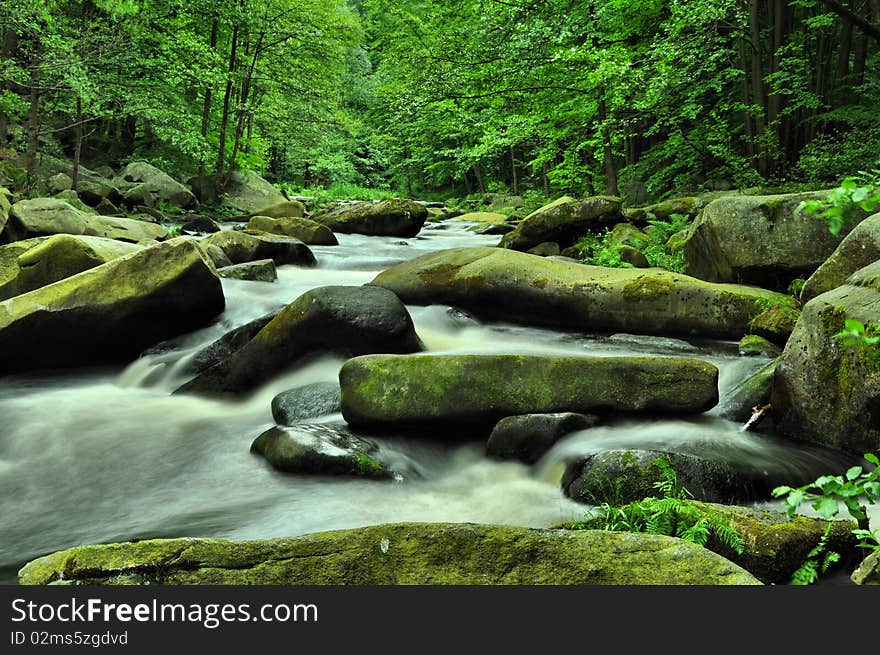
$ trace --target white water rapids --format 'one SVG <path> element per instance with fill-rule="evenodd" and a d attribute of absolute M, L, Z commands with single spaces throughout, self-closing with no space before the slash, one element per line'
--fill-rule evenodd
<path fill-rule="evenodd" d="M 266 385 L 246 401 L 212 400 L 170 393 L 185 379 L 179 372 L 186 357 L 232 328 L 289 303 L 310 288 L 327 285 L 361 285 L 389 266 L 429 251 L 467 245 L 495 245 L 499 237 L 479 237 L 454 222 L 427 225 L 418 238 L 402 239 L 339 235 L 339 247 L 314 247 L 318 268 L 279 267 L 279 280 L 273 284 L 223 280 L 228 309 L 213 325 L 176 340 L 173 351 L 141 358 L 123 369 L 42 372 L 0 379 L 0 583 L 14 583 L 17 569 L 31 558 L 75 545 L 154 537 L 209 536 L 239 539 L 269 538 L 389 522 L 432 521 L 500 523 L 542 527 L 582 517 L 586 508 L 562 496 L 559 483 L 566 458 L 619 447 L 647 447 L 716 455 L 784 477 L 838 472 L 843 464 L 828 453 L 749 431 L 717 417 L 718 410 L 694 419 L 624 420 L 567 436 L 535 467 L 485 459 L 483 442 L 449 444 L 391 435 L 377 439 L 387 457 L 405 460 L 416 474 L 398 482 L 294 475 L 279 472 L 248 450 L 253 439 L 273 424 L 269 402 L 279 391 L 310 382 L 336 380 L 341 358 L 316 357 Z M 763 358 L 739 358 L 735 344 L 625 335 L 597 336 L 479 321 L 445 306 L 410 307 L 418 333 L 431 352 L 692 355 L 719 366 L 721 396 L 768 361 Z"/>

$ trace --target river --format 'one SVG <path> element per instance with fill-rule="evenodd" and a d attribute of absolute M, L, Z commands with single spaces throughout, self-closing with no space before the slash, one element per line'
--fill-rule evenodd
<path fill-rule="evenodd" d="M 497 244 L 498 236 L 480 236 L 466 230 L 466 222 L 427 223 L 420 236 L 410 239 L 338 235 L 340 246 L 312 246 L 319 263 L 315 269 L 281 266 L 275 284 L 223 280 L 227 309 L 213 325 L 174 340 L 172 350 L 142 357 L 126 367 L 38 373 L 0 378 L 0 584 L 15 584 L 17 569 L 30 559 L 76 545 L 158 537 L 220 537 L 239 540 L 285 536 L 390 522 L 429 521 L 497 523 L 544 527 L 583 517 L 585 507 L 562 496 L 559 484 L 565 461 L 576 455 L 623 447 L 649 447 L 712 455 L 758 470 L 779 483 L 839 471 L 852 461 L 835 453 L 750 431 L 717 416 L 730 389 L 769 361 L 765 359 L 739 357 L 735 343 L 620 335 L 590 335 L 480 321 L 446 306 L 410 307 L 418 334 L 431 352 L 694 356 L 719 366 L 721 405 L 705 415 L 691 419 L 622 420 L 565 437 L 534 467 L 484 458 L 484 442 L 455 440 L 452 444 L 391 434 L 377 438 L 384 454 L 409 472 L 396 482 L 281 474 L 248 449 L 256 436 L 273 425 L 269 402 L 279 391 L 310 382 L 336 380 L 342 358 L 321 355 L 278 377 L 244 401 L 216 400 L 170 393 L 186 379 L 180 372 L 188 356 L 230 329 L 291 302 L 308 289 L 326 285 L 361 285 L 392 265 L 430 251 L 454 247 Z M 319 419 L 330 422 L 342 420 L 338 414 Z"/>

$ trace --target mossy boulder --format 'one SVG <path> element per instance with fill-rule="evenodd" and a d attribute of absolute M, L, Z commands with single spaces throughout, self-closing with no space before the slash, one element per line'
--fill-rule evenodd
<path fill-rule="evenodd" d="M 221 230 L 220 226 L 214 220 L 207 216 L 200 215 L 196 215 L 188 218 L 186 222 L 181 225 L 181 232 L 188 234 L 197 234 L 201 235 L 217 233 Z"/>
<path fill-rule="evenodd" d="M 210 394 L 237 393 L 251 390 L 292 365 L 298 359 L 313 352 L 330 351 L 350 356 L 372 353 L 410 353 L 423 349 L 405 305 L 393 293 L 374 287 L 328 286 L 310 290 L 283 309 L 247 342 L 226 359 L 213 366 L 182 387 L 179 391 Z"/>
<path fill-rule="evenodd" d="M 273 282 L 277 279 L 277 271 L 273 259 L 262 259 L 229 266 L 218 269 L 218 274 L 224 278 L 248 281 Z"/>
<path fill-rule="evenodd" d="M 753 357 L 757 356 L 764 357 L 777 357 L 781 352 L 780 348 L 763 337 L 756 335 L 746 335 L 739 341 L 739 354 L 742 356 Z"/>
<path fill-rule="evenodd" d="M 773 384 L 773 379 L 778 360 L 777 358 L 753 374 L 732 389 L 725 399 L 721 415 L 730 420 L 743 423 L 751 418 L 755 409 L 765 407 L 770 404 Z"/>
<path fill-rule="evenodd" d="M 355 435 L 343 426 L 300 423 L 291 427 L 274 427 L 261 434 L 252 444 L 251 450 L 264 456 L 274 468 L 288 473 L 326 475 L 344 475 L 368 478 L 388 479 L 393 477 L 393 472 L 376 458 L 378 448 L 376 444 Z"/>
<path fill-rule="evenodd" d="M 829 232 L 827 222 L 805 213 L 796 215 L 795 209 L 802 200 L 827 198 L 827 192 L 764 196 L 729 195 L 708 203 L 692 226 L 684 250 L 686 274 L 711 282 L 729 282 L 755 285 L 770 289 L 785 290 L 794 278 L 810 276 L 833 252 L 845 235 L 835 236 Z M 864 218 L 866 213 L 860 212 L 859 219 Z"/>
<path fill-rule="evenodd" d="M 131 162 L 120 172 L 114 182 L 119 186 L 128 188 L 137 184 L 144 184 L 143 188 L 164 201 L 185 209 L 197 207 L 199 203 L 195 196 L 190 189 L 177 181 L 159 169 L 146 162 Z"/>
<path fill-rule="evenodd" d="M 498 248 L 458 248 L 431 253 L 390 268 L 377 276 L 371 283 L 394 291 L 406 304 L 448 304 L 464 309 L 484 318 L 586 331 L 620 332 L 667 336 L 697 336 L 736 340 L 752 332 L 751 321 L 769 309 L 778 308 L 787 319 L 776 324 L 777 339 L 785 341 L 797 318 L 800 304 L 789 296 L 749 286 L 707 283 L 687 276 L 657 269 L 639 270 L 589 266 L 550 259 Z"/>
<path fill-rule="evenodd" d="M 3 234 L 5 240 L 14 241 L 56 234 L 63 234 L 104 237 L 134 243 L 165 240 L 170 235 L 163 226 L 126 218 L 94 215 L 78 210 L 65 201 L 54 198 L 36 198 L 17 202 L 12 207 L 10 219 Z"/>
<path fill-rule="evenodd" d="M 642 248 L 649 240 L 649 236 L 634 225 L 630 223 L 617 223 L 611 230 L 605 240 L 606 245 L 609 247 L 630 246 L 636 248 Z"/>
<path fill-rule="evenodd" d="M 247 229 L 262 232 L 295 238 L 309 245 L 338 245 L 338 240 L 330 228 L 325 225 L 309 219 L 299 217 L 287 218 L 275 218 L 258 215 L 251 218 L 247 224 Z"/>
<path fill-rule="evenodd" d="M 880 262 L 855 272 L 845 284 L 818 296 L 807 303 L 784 350 L 774 376 L 772 400 L 773 417 L 777 429 L 794 439 L 816 442 L 858 454 L 880 449 L 880 347 L 868 345 L 843 346 L 834 335 L 843 330 L 845 319 L 859 320 L 863 325 L 880 324 Z"/>
<path fill-rule="evenodd" d="M 699 198 L 695 197 L 682 197 L 665 200 L 645 208 L 646 212 L 652 214 L 656 219 L 667 220 L 674 214 L 685 215 L 689 216 L 693 218 L 697 216 L 705 203 Z"/>
<path fill-rule="evenodd" d="M 202 244 L 200 243 L 207 256 L 211 259 L 217 269 L 234 265 L 228 257 L 223 250 L 214 244 Z"/>
<path fill-rule="evenodd" d="M 191 237 L 182 237 L 140 250 L 22 295 L 0 302 L 0 350 L 5 354 L 0 361 L 0 372 L 7 373 L 44 368 L 56 368 L 124 362 L 161 340 L 189 332 L 213 320 L 224 308 L 224 297 L 220 280 L 213 265 Z"/>
<path fill-rule="evenodd" d="M 634 268 L 641 269 L 646 269 L 651 267 L 651 266 L 645 255 L 640 251 L 634 247 L 629 245 L 620 245 L 617 250 L 621 261 L 630 265 Z"/>
<path fill-rule="evenodd" d="M 49 237 L 26 240 L 0 247 L 0 301 L 45 286 L 139 250 L 141 246 L 104 238 L 59 234 Z"/>
<path fill-rule="evenodd" d="M 226 204 L 246 214 L 250 215 L 267 207 L 279 205 L 287 200 L 280 190 L 256 173 L 251 171 L 244 171 L 236 170 L 231 173 L 225 189 L 223 199 Z"/>
<path fill-rule="evenodd" d="M 310 267 L 315 266 L 317 261 L 308 246 L 301 241 L 290 237 L 279 236 L 261 232 L 257 233 L 247 233 L 236 230 L 224 230 L 206 237 L 202 242 L 204 246 L 215 245 L 222 250 L 233 264 L 237 264 L 264 259 L 272 259 L 277 266 L 290 264 L 299 266 Z"/>
<path fill-rule="evenodd" d="M 618 222 L 621 217 L 621 201 L 617 198 L 600 196 L 579 200 L 565 196 L 527 215 L 514 231 L 504 236 L 499 244 L 501 248 L 525 251 L 543 242 L 552 241 L 559 244 L 563 249 L 571 245 L 586 232 Z"/>
<path fill-rule="evenodd" d="M 487 225 L 502 224 L 506 224 L 508 220 L 508 216 L 505 214 L 493 212 L 469 212 L 471 213 L 461 214 L 454 219 L 465 222 L 470 222 Z"/>
<path fill-rule="evenodd" d="M 6 196 L 7 189 L 0 187 L 0 234 L 2 234 L 8 220 L 11 208 L 11 203 L 9 197 Z"/>
<path fill-rule="evenodd" d="M 753 494 L 752 490 L 744 489 L 735 471 L 724 463 L 688 454 L 653 450 L 609 450 L 569 462 L 562 479 L 563 493 L 574 500 L 591 505 L 611 504 L 622 505 L 649 497 L 662 495 L 654 485 L 663 479 L 662 459 L 676 472 L 678 484 L 688 490 L 695 499 L 713 502 L 729 502 L 733 500 L 750 498 Z"/>
<path fill-rule="evenodd" d="M 427 209 L 411 200 L 399 198 L 381 201 L 367 201 L 341 206 L 313 215 L 312 219 L 329 227 L 333 232 L 362 234 L 376 236 L 392 236 L 404 238 L 414 237 L 418 234 L 428 217 Z"/>
<path fill-rule="evenodd" d="M 305 205 L 301 202 L 297 200 L 287 200 L 282 202 L 273 204 L 252 212 L 251 216 L 263 216 L 274 219 L 291 218 L 301 218 L 305 216 Z"/>
<path fill-rule="evenodd" d="M 806 302 L 845 283 L 848 277 L 860 269 L 880 259 L 880 212 L 867 218 L 853 228 L 829 257 L 805 282 L 800 295 L 801 302 Z"/>
<path fill-rule="evenodd" d="M 514 459 L 529 464 L 537 462 L 562 437 L 572 432 L 592 427 L 600 421 L 599 416 L 567 412 L 544 414 L 530 414 L 507 417 L 499 421 L 495 426 L 487 442 L 486 452 L 489 457 L 497 459 Z"/>
<path fill-rule="evenodd" d="M 106 202 L 115 205 L 123 202 L 123 196 L 119 189 L 106 180 L 93 178 L 79 180 L 75 189 L 82 202 L 91 207 L 95 207 L 100 213 L 99 206 Z"/>
<path fill-rule="evenodd" d="M 448 423 L 470 423 L 489 426 L 510 415 L 564 412 L 589 413 L 620 412 L 653 412 L 663 414 L 694 414 L 710 410 L 718 401 L 717 379 L 718 371 L 713 365 L 698 360 L 680 358 L 528 356 L 510 355 L 371 355 L 348 360 L 339 371 L 343 417 L 352 425 L 418 425 Z"/>
<path fill-rule="evenodd" d="M 852 581 L 858 585 L 880 585 L 880 551 L 875 550 L 865 558 L 851 576 Z"/>
<path fill-rule="evenodd" d="M 234 542 L 217 539 L 170 539 L 76 547 L 31 561 L 18 572 L 21 585 L 67 584 L 276 585 L 539 585 L 752 585 L 761 583 L 742 568 L 704 548 L 669 536 L 595 531 L 544 530 L 495 525 L 408 523 L 374 526 L 262 541 Z"/>
<path fill-rule="evenodd" d="M 337 382 L 317 382 L 287 390 L 275 396 L 271 403 L 272 416 L 279 425 L 291 425 L 309 419 L 332 414 L 341 410 L 341 392 Z"/>
<path fill-rule="evenodd" d="M 558 244 L 554 242 L 544 242 L 528 250 L 528 253 L 542 257 L 555 256 L 560 254 L 560 249 Z"/>

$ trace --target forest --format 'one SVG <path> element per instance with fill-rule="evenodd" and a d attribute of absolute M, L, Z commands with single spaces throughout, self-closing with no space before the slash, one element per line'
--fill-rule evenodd
<path fill-rule="evenodd" d="M 145 160 L 180 176 L 211 175 L 220 185 L 229 169 L 253 170 L 294 191 L 357 187 L 436 199 L 488 192 L 622 196 L 635 203 L 709 190 L 827 185 L 876 163 L 880 126 L 876 98 L 880 88 L 880 2 L 876 0 L 702 0 L 502 1 L 268 0 L 264 1 L 100 0 L 31 2 L 7 0 L 0 7 L 0 133 L 5 156 L 19 155 L 31 179 L 40 154 L 61 155 L 93 166 Z"/>
<path fill-rule="evenodd" d="M 0 585 L 363 585 L 651 585 L 878 585 L 880 576 L 880 0 L 1 0 L 0 5 L 0 517 Z"/>

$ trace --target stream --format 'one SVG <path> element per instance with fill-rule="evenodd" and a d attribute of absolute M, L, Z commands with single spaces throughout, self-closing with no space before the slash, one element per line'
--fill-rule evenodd
<path fill-rule="evenodd" d="M 418 238 L 409 239 L 337 234 L 340 246 L 311 246 L 318 260 L 318 268 L 279 267 L 275 284 L 223 279 L 228 308 L 213 325 L 174 340 L 172 350 L 144 356 L 126 367 L 37 373 L 0 378 L 0 584 L 15 584 L 17 571 L 25 562 L 50 552 L 83 544 L 179 536 L 259 539 L 401 521 L 503 523 L 541 528 L 582 517 L 586 508 L 562 496 L 559 483 L 566 461 L 574 456 L 616 448 L 647 447 L 714 456 L 763 473 L 777 484 L 841 471 L 853 461 L 830 451 L 751 431 L 718 417 L 731 388 L 770 360 L 740 357 L 735 343 L 626 335 L 593 335 L 478 321 L 465 313 L 443 306 L 409 307 L 419 335 L 431 352 L 694 356 L 719 366 L 721 405 L 705 415 L 687 419 L 622 419 L 564 437 L 535 467 L 485 459 L 485 442 L 456 439 L 446 444 L 430 439 L 384 435 L 377 438 L 385 459 L 402 462 L 410 474 L 395 482 L 291 475 L 275 471 L 262 457 L 249 452 L 251 441 L 274 423 L 269 402 L 280 391 L 311 382 L 337 380 L 341 357 L 316 356 L 271 381 L 245 400 L 229 401 L 170 394 L 187 378 L 180 372 L 189 356 L 229 330 L 287 304 L 311 288 L 327 285 L 362 285 L 387 267 L 431 251 L 461 246 L 496 245 L 498 236 L 480 236 L 466 230 L 467 222 L 427 223 Z M 339 413 L 316 421 L 340 422 Z"/>

